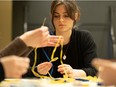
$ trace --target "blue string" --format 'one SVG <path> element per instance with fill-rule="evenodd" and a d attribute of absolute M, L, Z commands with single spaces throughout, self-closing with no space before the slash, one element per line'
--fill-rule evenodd
<path fill-rule="evenodd" d="M 49 62 L 50 61 L 51 61 L 44 49 L 43 50 L 43 51 L 45 55 Z M 54 67 L 52 63 L 52 68 L 50 72 L 51 76 L 53 72 L 53 67 Z"/>

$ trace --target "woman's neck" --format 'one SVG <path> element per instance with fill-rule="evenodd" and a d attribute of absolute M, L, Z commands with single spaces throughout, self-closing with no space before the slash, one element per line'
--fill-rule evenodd
<path fill-rule="evenodd" d="M 65 45 L 69 43 L 72 32 L 72 30 L 63 32 L 56 31 L 56 35 L 59 35 L 63 36 L 64 40 L 64 43 L 63 44 Z"/>

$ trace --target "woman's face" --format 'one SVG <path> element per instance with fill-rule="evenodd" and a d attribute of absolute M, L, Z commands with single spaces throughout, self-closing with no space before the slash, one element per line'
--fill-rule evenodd
<path fill-rule="evenodd" d="M 53 21 L 56 31 L 60 32 L 64 32 L 69 31 L 72 29 L 74 20 L 71 19 L 68 15 L 68 13 L 67 13 L 65 8 L 64 5 L 61 5 L 57 6 L 54 14 Z"/>

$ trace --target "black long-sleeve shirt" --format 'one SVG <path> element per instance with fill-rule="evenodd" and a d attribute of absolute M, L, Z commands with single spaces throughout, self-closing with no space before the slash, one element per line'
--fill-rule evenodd
<path fill-rule="evenodd" d="M 67 57 L 66 60 L 63 60 L 63 63 L 68 64 L 72 66 L 72 68 L 77 69 L 83 69 L 86 73 L 88 75 L 92 75 L 92 76 L 96 75 L 96 71 L 97 72 L 95 68 L 91 66 L 91 62 L 93 58 L 97 57 L 96 50 L 96 46 L 90 34 L 88 33 L 90 32 L 78 30 L 74 29 L 71 36 L 70 41 L 68 44 L 63 46 L 63 48 L 64 52 Z M 28 54 L 34 49 L 30 47 L 27 47 L 23 41 L 21 39 L 17 38 L 14 40 L 7 46 L 2 50 L 0 52 L 0 58 L 11 55 L 15 55 L 24 57 L 28 56 Z M 42 48 L 38 48 L 37 51 L 38 57 L 37 61 L 37 65 L 42 62 L 47 61 L 49 61 L 50 58 L 53 50 L 53 47 L 46 47 Z M 59 77 L 63 76 L 61 74 L 57 72 L 57 66 L 61 64 L 59 60 L 58 60 L 54 62 L 53 63 L 53 69 L 52 69 L 53 71 L 52 76 L 55 77 Z M 5 77 L 5 75 L 3 67 L 1 63 L 0 64 L 0 81 L 2 81 Z M 33 51 L 29 56 L 30 58 L 30 62 L 31 60 L 30 65 L 32 66 L 34 62 L 34 56 L 36 55 L 32 54 L 35 52 Z M 24 76 L 25 77 L 34 77 L 34 76 L 30 69 L 29 70 Z M 55 57 L 59 57 L 60 53 L 60 48 L 59 46 L 55 54 Z M 49 57 L 47 60 L 47 56 Z"/>
<path fill-rule="evenodd" d="M 72 34 L 70 38 L 70 42 L 67 44 L 63 46 L 63 53 L 64 51 L 63 56 L 64 54 L 66 55 L 66 59 L 64 60 L 63 61 L 64 64 L 68 64 L 74 69 L 81 69 L 85 71 L 87 75 L 95 76 L 97 72 L 95 68 L 93 67 L 92 67 L 91 63 L 92 59 L 97 57 L 96 46 L 96 45 L 91 35 L 88 31 L 73 29 Z M 54 48 L 55 47 L 46 47 L 42 48 L 38 48 L 37 51 L 37 66 L 40 62 L 41 63 L 45 61 L 49 61 L 52 54 L 52 52 Z M 57 71 L 58 67 L 61 63 L 60 62 L 60 55 L 61 47 L 58 47 L 55 53 L 54 57 L 58 57 L 59 59 L 57 61 L 53 62 L 53 69 L 52 69 L 53 71 L 51 75 L 54 77 L 59 78 L 57 77 L 62 77 L 62 75 Z M 34 51 L 29 55 L 31 62 L 31 66 L 33 65 L 34 61 L 34 59 L 33 61 L 35 54 L 34 56 Z"/>

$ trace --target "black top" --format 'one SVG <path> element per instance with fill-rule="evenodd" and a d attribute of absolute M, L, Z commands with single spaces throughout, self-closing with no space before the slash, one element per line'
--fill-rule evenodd
<path fill-rule="evenodd" d="M 70 42 L 66 45 L 63 46 L 63 51 L 66 56 L 66 59 L 64 60 L 63 61 L 64 64 L 69 64 L 74 69 L 83 69 L 86 73 L 88 75 L 95 76 L 97 72 L 95 68 L 93 66 L 92 68 L 91 62 L 93 58 L 97 57 L 96 50 L 96 45 L 90 33 L 87 31 L 75 29 L 73 29 L 72 32 L 71 39 L 70 37 Z M 42 62 L 47 61 L 49 61 L 50 58 L 53 50 L 55 48 L 53 47 L 45 47 L 43 48 L 38 48 L 37 51 L 37 65 Z M 60 53 L 61 47 L 58 47 L 55 53 L 55 57 L 58 57 L 59 59 L 57 61 L 53 62 L 53 67 L 52 69 L 53 71 L 51 75 L 56 78 L 58 77 L 62 77 L 62 76 L 58 71 L 57 73 L 58 65 L 62 64 L 60 62 Z M 34 51 L 29 55 L 31 62 L 30 66 L 31 65 L 32 66 L 34 62 L 33 63 L 34 59 Z"/>

